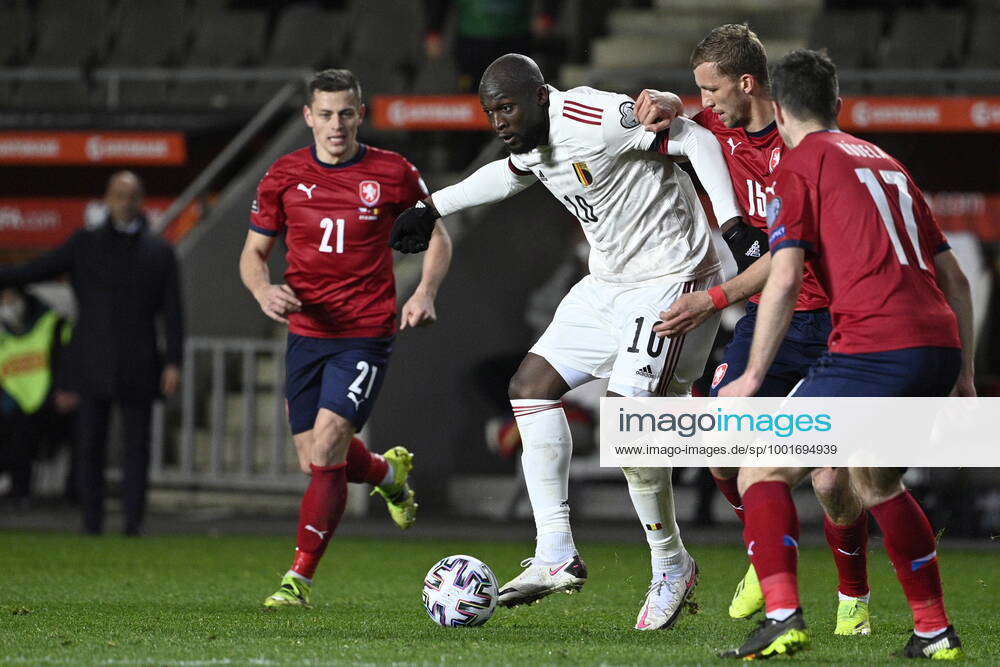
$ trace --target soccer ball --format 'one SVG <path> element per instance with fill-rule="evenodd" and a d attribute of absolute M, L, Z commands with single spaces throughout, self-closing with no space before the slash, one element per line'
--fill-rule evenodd
<path fill-rule="evenodd" d="M 498 584 L 495 574 L 485 563 L 473 557 L 465 555 L 452 555 L 439 560 L 425 575 L 422 595 L 424 606 L 430 617 L 442 627 L 469 627 L 482 625 L 492 616 L 497 606 Z"/>

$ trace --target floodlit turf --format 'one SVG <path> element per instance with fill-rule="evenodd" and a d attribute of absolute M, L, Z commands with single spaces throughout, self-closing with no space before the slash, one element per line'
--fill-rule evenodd
<path fill-rule="evenodd" d="M 590 580 L 581 594 L 559 595 L 527 608 L 499 610 L 486 626 L 474 629 L 443 629 L 430 622 L 420 602 L 423 573 L 440 557 L 457 552 L 472 554 L 491 564 L 502 580 L 516 573 L 529 545 L 503 543 L 336 539 L 316 579 L 313 610 L 263 611 L 259 603 L 275 589 L 292 556 L 288 539 L 245 537 L 207 537 L 91 538 L 53 534 L 0 533 L 0 663 L 298 664 L 387 663 L 655 664 L 720 662 L 714 653 L 741 641 L 751 624 L 729 620 L 725 612 L 732 589 L 746 567 L 741 548 L 691 547 L 703 571 L 698 596 L 702 612 L 684 616 L 673 631 L 639 632 L 631 629 L 647 583 L 648 553 L 641 545 L 581 545 L 590 568 Z M 803 549 L 799 575 L 815 648 L 793 661 L 880 664 L 906 642 L 911 618 L 883 549 L 876 549 L 869 558 L 873 585 L 873 636 L 852 638 L 834 637 L 835 577 L 831 557 L 819 549 Z M 957 552 L 941 544 L 949 608 L 972 657 L 1000 663 L 1000 558 L 995 551 Z"/>

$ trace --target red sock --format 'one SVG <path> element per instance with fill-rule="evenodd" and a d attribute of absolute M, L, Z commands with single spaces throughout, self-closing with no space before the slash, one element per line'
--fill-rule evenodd
<path fill-rule="evenodd" d="M 735 477 L 727 479 L 719 478 L 713 475 L 713 479 L 716 485 L 730 504 L 739 520 L 745 525 L 745 519 L 743 502 L 738 489 L 737 478 Z"/>
<path fill-rule="evenodd" d="M 789 486 L 783 482 L 772 481 L 754 483 L 743 495 L 745 514 L 744 539 L 763 591 L 768 612 L 778 609 L 797 609 L 800 605 L 797 584 L 797 567 L 799 524 Z"/>
<path fill-rule="evenodd" d="M 346 463 L 323 467 L 310 465 L 311 471 L 311 480 L 301 502 L 296 555 L 292 571 L 308 579 L 312 579 L 321 558 L 332 536 L 342 517 L 346 505 L 347 493 Z"/>
<path fill-rule="evenodd" d="M 915 630 L 922 632 L 930 632 L 947 627 L 949 623 L 943 601 L 943 594 L 936 551 L 936 542 L 933 530 L 923 510 L 909 492 L 906 491 L 870 509 L 883 533 L 885 546 L 913 613 Z"/>
<path fill-rule="evenodd" d="M 862 511 L 854 522 L 845 526 L 835 524 L 828 517 L 824 516 L 824 528 L 826 537 L 833 554 L 837 568 L 839 580 L 838 591 L 845 596 L 862 597 L 870 592 L 867 574 L 868 512 Z"/>
<path fill-rule="evenodd" d="M 350 442 L 346 462 L 346 475 L 348 483 L 366 483 L 377 486 L 386 476 L 388 469 L 388 462 L 379 454 L 369 451 L 363 441 L 356 437 Z"/>

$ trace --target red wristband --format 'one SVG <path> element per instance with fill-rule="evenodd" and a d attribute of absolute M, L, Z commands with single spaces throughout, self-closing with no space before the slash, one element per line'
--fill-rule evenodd
<path fill-rule="evenodd" d="M 707 291 L 716 309 L 720 311 L 724 309 L 730 305 L 730 302 L 723 289 L 721 286 L 714 286 Z"/>

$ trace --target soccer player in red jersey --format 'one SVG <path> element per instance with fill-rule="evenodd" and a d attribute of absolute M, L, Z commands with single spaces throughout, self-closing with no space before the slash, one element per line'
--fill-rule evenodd
<path fill-rule="evenodd" d="M 750 296 L 746 314 L 738 323 L 712 381 L 711 396 L 745 371 L 755 327 L 759 299 L 770 265 L 766 229 L 765 197 L 785 146 L 777 129 L 770 95 L 766 53 L 763 44 L 745 24 L 726 24 L 713 29 L 694 49 L 691 60 L 695 80 L 702 92 L 704 109 L 692 119 L 712 132 L 720 142 L 736 192 L 750 225 L 741 222 L 723 224 L 723 235 L 740 269 L 739 274 L 719 287 L 684 295 L 660 316 L 664 319 L 654 329 L 667 336 L 681 335 L 727 305 Z M 846 469 L 820 468 L 812 473 L 812 485 L 824 509 L 824 530 L 838 570 L 838 608 L 835 635 L 866 635 L 871 631 L 867 569 L 868 516 L 850 486 Z M 810 266 L 806 265 L 790 326 L 756 395 L 764 396 L 787 396 L 825 352 L 832 327 L 827 297 Z M 684 109 L 676 94 L 646 90 L 637 98 L 637 117 L 650 131 L 659 131 Z M 764 597 L 752 564 L 735 592 L 728 611 L 733 618 L 747 618 L 764 607 Z M 735 468 L 710 468 L 715 482 L 743 522 L 744 517 Z"/>
<path fill-rule="evenodd" d="M 810 262 L 830 299 L 834 326 L 829 351 L 792 395 L 797 396 L 973 396 L 972 313 L 970 287 L 917 185 L 903 165 L 875 145 L 837 130 L 836 119 L 840 106 L 835 66 L 824 54 L 798 49 L 778 62 L 772 73 L 772 92 L 777 123 L 788 150 L 774 176 L 768 210 L 771 269 L 761 302 L 747 371 L 722 390 L 719 396 L 750 396 L 756 393 L 789 323 L 802 281 L 804 263 Z M 745 539 L 766 598 L 766 619 L 744 645 L 727 653 L 732 657 L 758 657 L 793 652 L 808 645 L 796 579 L 798 522 L 790 491 L 809 469 L 742 468 L 738 477 L 746 518 Z M 961 642 L 945 611 L 933 529 L 922 509 L 902 484 L 901 468 L 851 468 L 851 481 L 884 533 L 885 546 L 913 612 L 914 632 L 901 655 L 911 658 L 955 659 L 962 656 Z"/>
<path fill-rule="evenodd" d="M 267 316 L 289 326 L 286 360 L 286 392 L 289 420 L 301 467 L 311 477 L 301 505 L 295 560 L 276 593 L 265 599 L 265 606 L 308 606 L 314 572 L 344 512 L 348 482 L 372 484 L 386 500 L 393 520 L 403 529 L 413 524 L 417 507 L 407 481 L 413 457 L 404 447 L 395 447 L 382 456 L 371 453 L 355 435 L 365 424 L 384 380 L 396 330 L 396 295 L 389 236 L 395 215 L 429 195 L 417 170 L 401 155 L 359 143 L 357 133 L 365 115 L 359 83 L 349 70 L 326 70 L 315 75 L 308 84 L 304 117 L 313 134 L 314 144 L 277 159 L 260 182 L 252 207 L 250 229 L 239 261 L 242 280 Z M 435 322 L 434 298 L 450 264 L 451 244 L 443 225 L 438 221 L 425 256 L 421 283 L 402 309 L 400 329 Z M 283 234 L 288 251 L 285 284 L 272 284 L 266 261 L 278 236 Z"/>

